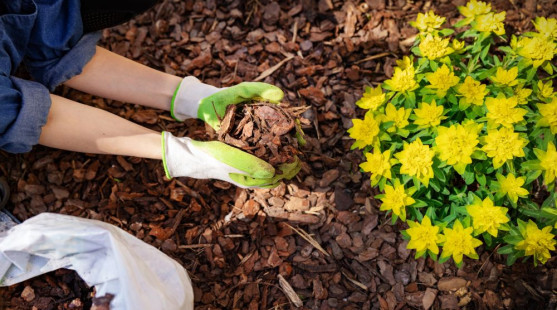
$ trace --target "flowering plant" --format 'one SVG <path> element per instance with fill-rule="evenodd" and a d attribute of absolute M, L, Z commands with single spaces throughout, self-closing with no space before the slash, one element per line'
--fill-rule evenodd
<path fill-rule="evenodd" d="M 504 25 L 505 12 L 493 12 L 490 4 L 473 0 L 458 9 L 464 18 L 450 28 L 442 28 L 446 18 L 435 15 L 432 11 L 418 15 L 412 25 L 419 30 L 411 55 L 398 60 L 392 77 L 376 87 L 366 87 L 363 95 L 355 104 L 366 111 L 364 119 L 354 119 L 348 135 L 356 142 L 351 146 L 362 150 L 366 160 L 360 166 L 363 171 L 370 173 L 371 185 L 379 188 L 383 193 L 375 197 L 382 201 L 381 209 L 391 216 L 393 224 L 398 220 L 408 223 L 409 228 L 401 233 L 409 240 L 408 249 L 416 249 L 416 257 L 427 256 L 442 263 L 452 258 L 459 267 L 464 256 L 478 259 L 477 248 L 483 244 L 488 248 L 496 248 L 499 254 L 507 254 L 507 263 L 511 264 L 521 257 L 533 257 L 534 264 L 545 263 L 556 248 L 557 214 L 555 186 L 557 170 L 557 94 L 553 89 L 552 80 L 557 69 L 552 61 L 557 51 L 557 20 L 539 17 L 533 22 L 537 31 L 507 38 Z"/>

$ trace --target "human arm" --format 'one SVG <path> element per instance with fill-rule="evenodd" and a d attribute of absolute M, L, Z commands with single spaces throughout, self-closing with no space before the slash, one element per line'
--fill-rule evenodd
<path fill-rule="evenodd" d="M 39 144 L 60 149 L 87 153 L 120 155 L 156 159 L 162 159 L 165 171 L 168 177 L 179 177 L 184 176 L 202 179 L 217 179 L 226 181 L 241 187 L 275 187 L 282 178 L 292 178 L 299 169 L 299 162 L 281 167 L 284 175 L 276 176 L 274 168 L 267 163 L 251 155 L 220 142 L 214 141 L 206 142 L 196 141 L 186 137 L 181 138 L 175 137 L 169 132 L 160 133 L 136 124 L 104 110 L 81 104 L 59 96 L 51 95 L 52 102 L 46 124 L 43 128 L 39 140 Z"/>

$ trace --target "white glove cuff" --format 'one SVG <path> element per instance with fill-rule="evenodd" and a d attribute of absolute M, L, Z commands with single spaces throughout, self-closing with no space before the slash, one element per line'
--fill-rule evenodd
<path fill-rule="evenodd" d="M 170 112 L 172 117 L 177 120 L 182 121 L 189 118 L 198 118 L 197 114 L 200 103 L 202 99 L 211 95 L 219 91 L 219 88 L 203 83 L 198 78 L 191 76 L 190 76 L 184 78 L 176 90 L 171 102 Z"/>
<path fill-rule="evenodd" d="M 173 177 L 189 177 L 199 179 L 217 179 L 236 184 L 229 176 L 230 173 L 235 173 L 246 174 L 240 170 L 225 164 L 203 151 L 193 145 L 191 138 L 186 137 L 178 138 L 167 132 L 162 132 L 163 146 L 163 164 L 165 169 L 166 175 L 169 179 Z"/>

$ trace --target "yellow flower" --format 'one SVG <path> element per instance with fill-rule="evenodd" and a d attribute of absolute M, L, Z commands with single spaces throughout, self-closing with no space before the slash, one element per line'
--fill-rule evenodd
<path fill-rule="evenodd" d="M 407 245 L 407 249 L 415 249 L 419 253 L 423 253 L 428 250 L 434 254 L 438 254 L 439 250 L 438 243 L 442 240 L 439 234 L 439 227 L 431 224 L 431 220 L 428 216 L 424 216 L 421 223 L 419 223 L 412 221 L 408 221 L 409 228 L 406 231 L 409 236 L 410 236 L 410 240 Z"/>
<path fill-rule="evenodd" d="M 360 108 L 364 109 L 368 109 L 372 111 L 376 111 L 378 107 L 382 105 L 385 100 L 385 95 L 382 91 L 381 87 L 377 86 L 376 88 L 370 87 L 366 87 L 363 96 L 356 103 Z"/>
<path fill-rule="evenodd" d="M 413 68 L 413 58 L 412 54 L 409 58 L 409 56 L 403 56 L 402 60 L 397 60 L 395 61 L 398 67 L 400 67 L 401 70 L 404 70 L 408 68 Z"/>
<path fill-rule="evenodd" d="M 375 186 L 383 176 L 384 177 L 391 180 L 391 154 L 390 149 L 382 153 L 378 148 L 375 148 L 373 153 L 364 153 L 367 161 L 359 165 L 363 171 L 371 173 L 371 186 Z"/>
<path fill-rule="evenodd" d="M 410 23 L 414 27 L 418 29 L 422 33 L 427 33 L 432 32 L 440 28 L 447 18 L 441 17 L 437 15 L 431 10 L 424 14 L 419 12 L 415 21 Z"/>
<path fill-rule="evenodd" d="M 473 227 L 464 228 L 462 224 L 459 220 L 456 220 L 452 229 L 447 227 L 443 229 L 443 251 L 441 255 L 441 259 L 447 258 L 452 256 L 456 264 L 460 266 L 464 255 L 474 259 L 478 258 L 475 248 L 481 245 L 482 241 L 472 237 Z"/>
<path fill-rule="evenodd" d="M 551 232 L 552 228 L 551 226 L 547 226 L 540 230 L 536 224 L 531 220 L 529 220 L 524 231 L 521 231 L 523 239 L 515 245 L 515 249 L 524 251 L 526 256 L 534 256 L 534 265 L 539 261 L 544 265 L 551 256 L 550 251 L 554 251 L 556 240 L 554 240 L 554 236 Z"/>
<path fill-rule="evenodd" d="M 459 41 L 455 39 L 454 38 L 451 45 L 453 49 L 453 50 L 457 51 L 461 51 L 465 46 L 465 42 L 463 41 Z"/>
<path fill-rule="evenodd" d="M 500 125 L 512 129 L 514 124 L 523 120 L 527 110 L 520 108 L 515 108 L 518 104 L 518 99 L 514 96 L 507 98 L 501 94 L 496 98 L 487 97 L 485 102 L 488 112 L 486 116 L 488 120 L 488 127 L 497 127 Z"/>
<path fill-rule="evenodd" d="M 557 19 L 551 18 L 546 19 L 545 17 L 536 17 L 536 19 L 533 23 L 535 27 L 542 36 L 551 39 L 557 39 Z"/>
<path fill-rule="evenodd" d="M 432 168 L 434 153 L 427 144 L 425 146 L 419 138 L 410 144 L 403 142 L 403 150 L 395 155 L 402 165 L 400 169 L 400 173 L 409 175 L 410 176 L 416 176 L 424 185 L 428 186 L 429 179 L 433 177 L 433 172 Z"/>
<path fill-rule="evenodd" d="M 356 147 L 361 149 L 369 145 L 372 145 L 376 140 L 377 136 L 379 133 L 379 123 L 370 113 L 366 113 L 366 114 L 363 120 L 357 119 L 353 119 L 353 125 L 348 131 L 350 137 L 356 140 L 352 146 L 352 148 L 356 148 Z"/>
<path fill-rule="evenodd" d="M 460 100 L 464 103 L 462 104 L 468 105 L 472 104 L 480 106 L 483 105 L 485 96 L 488 92 L 486 85 L 482 84 L 478 81 L 474 80 L 471 76 L 467 76 L 464 82 L 457 87 L 457 92 L 464 97 Z"/>
<path fill-rule="evenodd" d="M 536 104 L 540 112 L 541 118 L 538 123 L 538 126 L 545 127 L 550 127 L 551 133 L 555 135 L 557 132 L 557 97 L 553 97 L 551 102 L 547 104 Z"/>
<path fill-rule="evenodd" d="M 491 4 L 479 1 L 474 0 L 470 0 L 466 5 L 467 6 L 459 6 L 458 9 L 463 16 L 468 17 L 475 17 L 479 15 L 483 15 L 489 13 L 491 10 Z"/>
<path fill-rule="evenodd" d="M 442 38 L 438 36 L 434 36 L 428 33 L 425 38 L 422 39 L 418 47 L 422 55 L 427 58 L 431 60 L 435 60 L 442 57 L 446 56 L 450 54 L 454 51 L 450 46 L 449 48 L 450 40 L 447 38 Z"/>
<path fill-rule="evenodd" d="M 522 88 L 522 85 L 514 90 L 514 93 L 517 98 L 519 104 L 525 104 L 528 102 L 528 98 L 532 93 L 532 89 Z"/>
<path fill-rule="evenodd" d="M 505 177 L 497 172 L 496 176 L 498 183 L 496 187 L 497 191 L 500 195 L 500 197 L 507 195 L 512 202 L 515 203 L 517 202 L 519 197 L 524 198 L 528 196 L 528 191 L 522 187 L 525 182 L 525 177 L 515 177 L 515 174 L 510 173 Z"/>
<path fill-rule="evenodd" d="M 452 87 L 458 84 L 459 78 L 453 74 L 446 65 L 441 66 L 443 67 L 438 68 L 435 72 L 431 73 L 426 73 L 425 76 L 431 85 L 426 86 L 426 87 L 434 89 L 437 91 L 437 95 L 439 98 L 444 97 L 447 91 Z"/>
<path fill-rule="evenodd" d="M 389 127 L 387 130 L 389 132 L 394 132 L 398 129 L 401 129 L 405 127 L 409 124 L 408 119 L 411 113 L 412 109 L 406 109 L 402 106 L 399 110 L 393 104 L 389 103 L 385 109 L 385 114 L 381 118 L 381 122 L 394 122 L 394 126 Z"/>
<path fill-rule="evenodd" d="M 496 13 L 490 12 L 483 15 L 476 16 L 475 21 L 476 22 L 472 29 L 482 32 L 493 32 L 498 35 L 504 35 L 505 33 L 504 25 L 503 20 L 504 22 L 506 16 L 506 12 L 502 12 Z"/>
<path fill-rule="evenodd" d="M 523 36 L 517 41 L 511 41 L 511 47 L 521 56 L 525 58 L 536 68 L 542 65 L 546 61 L 550 61 L 554 56 L 557 51 L 557 44 L 551 40 L 549 40 L 546 38 L 542 38 L 537 36 L 532 38 Z"/>
<path fill-rule="evenodd" d="M 540 166 L 544 173 L 544 183 L 547 185 L 553 183 L 557 176 L 557 152 L 556 147 L 552 142 L 548 142 L 547 152 L 536 148 L 535 147 L 534 152 L 540 161 Z"/>
<path fill-rule="evenodd" d="M 425 128 L 438 126 L 442 120 L 446 119 L 444 115 L 444 110 L 443 106 L 437 106 L 437 105 L 434 99 L 431 104 L 425 103 L 427 102 L 422 102 L 420 107 L 413 110 L 416 116 L 416 120 L 413 122 L 420 128 Z"/>
<path fill-rule="evenodd" d="M 552 96 L 553 95 L 553 91 L 552 82 L 551 80 L 546 83 L 542 83 L 544 82 L 540 80 L 537 84 L 538 89 L 538 93 L 540 97 L 544 98 L 548 98 Z"/>
<path fill-rule="evenodd" d="M 404 221 L 406 220 L 406 206 L 412 205 L 416 201 L 411 197 L 411 193 L 405 190 L 404 185 L 399 183 L 401 182 L 397 178 L 393 184 L 395 186 L 385 185 L 385 193 L 383 198 L 381 198 L 382 202 L 380 209 L 382 211 L 386 211 L 391 210 L 394 214 L 398 216 Z"/>
<path fill-rule="evenodd" d="M 438 127 L 438 135 L 435 139 L 436 146 L 434 148 L 440 159 L 447 162 L 447 164 L 452 165 L 458 173 L 463 174 L 466 166 L 472 162 L 471 156 L 476 149 L 479 142 L 478 139 L 478 132 L 473 127 L 456 124 L 449 127 Z"/>
<path fill-rule="evenodd" d="M 480 202 L 478 201 L 471 205 L 466 206 L 467 213 L 472 217 L 474 230 L 475 234 L 479 234 L 486 232 L 495 237 L 497 237 L 500 225 L 508 222 L 509 218 L 506 216 L 508 209 L 500 206 L 495 206 L 492 200 L 488 197 Z"/>
<path fill-rule="evenodd" d="M 499 84 L 505 86 L 514 86 L 518 84 L 517 75 L 518 77 L 518 67 L 514 67 L 508 70 L 503 69 L 502 67 L 498 67 L 497 70 L 495 77 L 491 77 L 491 80 L 497 84 Z"/>
<path fill-rule="evenodd" d="M 400 92 L 411 91 L 417 88 L 418 85 L 415 79 L 415 69 L 412 67 L 408 67 L 404 69 L 399 68 L 395 66 L 393 75 L 391 79 L 384 81 L 384 84 L 390 87 L 391 90 Z"/>
<path fill-rule="evenodd" d="M 515 157 L 524 157 L 525 155 L 523 148 L 528 144 L 528 140 L 521 137 L 511 129 L 504 127 L 497 130 L 489 130 L 487 136 L 483 137 L 484 141 L 482 149 L 487 155 L 489 157 L 493 158 L 493 165 L 496 170 L 503 165 L 506 161 L 514 158 Z"/>

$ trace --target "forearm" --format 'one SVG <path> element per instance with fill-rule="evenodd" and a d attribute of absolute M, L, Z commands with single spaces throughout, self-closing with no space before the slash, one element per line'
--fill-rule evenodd
<path fill-rule="evenodd" d="M 119 101 L 133 103 L 169 111 L 172 97 L 177 87 L 181 82 L 181 78 L 176 76 L 159 71 L 131 60 L 102 48 L 98 46 L 96 53 L 83 70 L 81 74 L 74 77 L 64 84 L 70 87 L 94 95 Z"/>
<path fill-rule="evenodd" d="M 75 102 L 55 95 L 51 95 L 52 103 L 46 124 L 42 129 L 39 144 L 60 149 L 87 153 L 121 155 L 158 159 L 162 159 L 162 150 L 160 133 L 141 126 L 106 111 Z"/>

